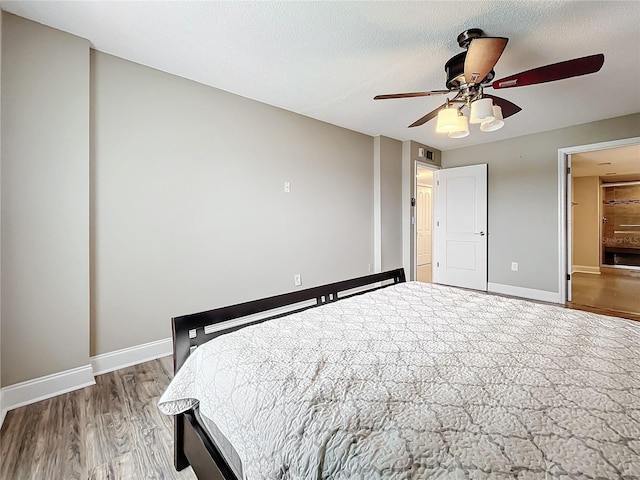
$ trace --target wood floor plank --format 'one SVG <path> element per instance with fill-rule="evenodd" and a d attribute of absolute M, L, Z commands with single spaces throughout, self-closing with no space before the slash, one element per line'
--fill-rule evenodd
<path fill-rule="evenodd" d="M 1 445 L 2 451 L 2 465 L 0 478 L 6 478 L 14 480 L 31 479 L 31 467 L 29 463 L 25 463 L 24 459 L 32 460 L 35 455 L 35 449 L 37 444 L 39 427 L 42 421 L 44 412 L 48 405 L 44 404 L 32 409 L 25 407 L 9 413 L 4 423 L 5 425 L 9 422 L 16 422 L 17 428 L 10 427 L 6 429 L 12 434 L 4 436 L 5 428 L 1 431 L 2 439 Z M 6 469 L 5 462 L 7 463 Z"/>
<path fill-rule="evenodd" d="M 157 401 L 172 377 L 171 358 L 167 357 L 102 375 L 96 377 L 96 385 L 13 410 L 8 413 L 0 433 L 0 480 L 59 480 L 71 479 L 112 480 L 151 479 L 192 480 L 196 479 L 191 467 L 176 473 L 172 463 L 173 441 L 173 419 L 158 412 Z"/>
<path fill-rule="evenodd" d="M 80 395 L 67 394 L 57 398 L 61 404 L 60 409 L 63 419 L 60 429 L 59 457 L 61 461 L 61 465 L 57 469 L 59 476 L 62 480 L 71 480 L 84 477 L 86 473 L 84 440 L 83 435 L 84 431 L 84 413 L 85 409 Z"/>
<path fill-rule="evenodd" d="M 88 480 L 126 480 L 136 478 L 134 460 L 132 452 L 128 452 L 125 454 L 120 456 L 105 464 L 97 466 L 89 471 L 87 477 Z"/>
<path fill-rule="evenodd" d="M 635 320 L 640 320 L 640 279 L 636 276 L 629 276 L 604 272 L 598 275 L 577 272 L 572 274 L 572 302 L 567 305 L 571 308 L 581 309 L 607 315 L 619 316 Z"/>

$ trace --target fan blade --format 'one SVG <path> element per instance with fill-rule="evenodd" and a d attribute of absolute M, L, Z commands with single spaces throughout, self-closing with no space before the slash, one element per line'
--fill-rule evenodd
<path fill-rule="evenodd" d="M 378 95 L 374 97 L 374 100 L 388 99 L 403 98 L 407 98 L 429 96 L 446 94 L 450 93 L 450 90 L 436 90 L 432 91 L 420 92 L 404 93 L 392 94 Z"/>
<path fill-rule="evenodd" d="M 597 54 L 548 65 L 523 72 L 493 82 L 491 86 L 496 89 L 525 86 L 555 81 L 568 78 L 594 73 L 600 70 L 604 62 L 604 54 Z"/>
<path fill-rule="evenodd" d="M 480 84 L 485 77 L 490 73 L 500 57 L 506 46 L 508 39 L 503 37 L 479 37 L 472 40 L 469 45 L 464 64 L 464 68 L 465 82 L 470 85 Z"/>
<path fill-rule="evenodd" d="M 483 94 L 483 97 L 490 98 L 496 106 L 500 106 L 502 110 L 502 114 L 505 119 L 521 111 L 521 108 L 515 104 L 503 98 L 487 94 Z"/>
<path fill-rule="evenodd" d="M 410 128 L 420 126 L 426 123 L 437 116 L 440 110 L 446 108 L 446 104 L 445 104 L 441 106 L 432 111 L 415 122 L 407 127 Z"/>

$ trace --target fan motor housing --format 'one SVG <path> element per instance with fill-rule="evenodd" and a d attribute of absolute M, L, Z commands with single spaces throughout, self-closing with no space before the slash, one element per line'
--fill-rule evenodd
<path fill-rule="evenodd" d="M 446 87 L 449 89 L 458 89 L 463 82 L 464 84 L 464 63 L 466 56 L 466 52 L 463 52 L 456 55 L 447 61 L 444 68 L 447 75 Z"/>
<path fill-rule="evenodd" d="M 467 53 L 466 51 L 456 55 L 447 61 L 444 68 L 447 75 L 446 87 L 450 90 L 457 90 L 465 83 L 464 66 Z M 483 84 L 492 81 L 495 75 L 495 73 L 492 69 L 483 80 L 477 83 Z"/>
<path fill-rule="evenodd" d="M 466 30 L 457 36 L 457 41 L 461 48 L 468 48 L 469 43 L 475 38 L 482 37 L 484 34 L 483 30 L 476 28 Z"/>

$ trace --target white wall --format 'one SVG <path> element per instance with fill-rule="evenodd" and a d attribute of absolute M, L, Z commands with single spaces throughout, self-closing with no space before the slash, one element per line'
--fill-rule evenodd
<path fill-rule="evenodd" d="M 558 149 L 640 136 L 640 113 L 481 145 L 442 152 L 443 168 L 488 163 L 488 279 L 490 283 L 519 287 L 548 292 L 559 292 L 558 183 Z M 509 268 L 514 261 L 519 263 L 519 271 L 513 272 Z"/>
<path fill-rule="evenodd" d="M 367 274 L 373 255 L 373 138 L 97 52 L 92 52 L 92 94 L 93 182 L 95 186 L 93 271 L 94 308 L 92 318 L 92 355 L 99 354 L 170 337 L 170 317 L 294 290 L 293 274 L 302 273 L 303 288 Z M 291 193 L 283 193 L 284 181 L 291 182 Z"/>
<path fill-rule="evenodd" d="M 7 385 L 86 365 L 89 360 L 89 44 L 86 40 L 4 13 L 2 36 L 2 90 L 1 267 L 3 280 L 1 292 L 2 326 L 2 384 Z"/>

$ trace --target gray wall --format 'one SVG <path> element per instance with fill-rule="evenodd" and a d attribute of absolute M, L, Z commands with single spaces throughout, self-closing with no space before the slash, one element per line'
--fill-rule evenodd
<path fill-rule="evenodd" d="M 92 126 L 95 196 L 94 215 L 93 289 L 95 293 L 92 321 L 92 354 L 99 354 L 169 337 L 170 317 L 294 290 L 293 274 L 302 273 L 303 288 L 366 274 L 373 258 L 373 138 L 282 110 L 94 51 L 92 55 Z M 291 183 L 291 193 L 283 193 L 284 181 Z"/>
<path fill-rule="evenodd" d="M 443 168 L 488 163 L 488 282 L 527 288 L 551 292 L 559 292 L 558 277 L 559 268 L 558 261 L 558 149 L 640 136 L 640 113 L 481 145 L 442 152 Z M 519 272 L 511 272 L 510 267 L 513 261 L 519 262 Z"/>
<path fill-rule="evenodd" d="M 91 356 L 170 337 L 171 316 L 294 290 L 293 275 L 302 274 L 303 288 L 365 274 L 373 260 L 373 138 L 99 53 L 91 53 L 87 41 L 4 13 L 2 89 L 2 296 L 2 385 L 8 385 L 88 364 Z M 291 183 L 291 193 L 284 193 L 284 182 Z"/>
<path fill-rule="evenodd" d="M 89 364 L 89 44 L 86 40 L 4 13 L 3 17 L 2 86 L 1 270 L 3 279 L 1 292 L 2 324 L 2 384 L 6 385 Z"/>
<path fill-rule="evenodd" d="M 410 145 L 411 159 L 415 166 L 415 161 L 418 161 L 435 166 L 441 166 L 442 152 L 439 150 L 420 143 L 414 141 L 410 141 Z M 430 160 L 426 158 L 426 150 L 433 152 L 433 158 Z M 421 157 L 419 154 L 419 149 L 422 148 L 425 150 L 425 155 Z"/>
<path fill-rule="evenodd" d="M 382 137 L 376 139 L 243 98 L 100 53 L 94 53 L 90 71 L 89 42 L 4 13 L 2 34 L 1 203 L 2 215 L 0 245 L 2 257 L 1 336 L 2 386 L 88 364 L 89 354 L 96 355 L 169 337 L 169 317 L 292 290 L 294 273 L 303 274 L 303 288 L 365 274 L 376 257 L 386 269 L 400 266 L 409 244 L 404 228 L 410 213 L 401 199 L 408 187 L 412 144 Z M 441 153 L 443 166 L 489 163 L 489 281 L 557 292 L 557 148 L 640 135 L 639 114 L 500 142 Z M 510 273 L 509 262 L 520 261 L 520 273 Z M 283 182 L 291 182 L 291 193 L 283 193 Z"/>
<path fill-rule="evenodd" d="M 379 169 L 379 199 L 378 203 L 380 220 L 380 270 L 383 271 L 403 267 L 402 218 L 401 206 L 402 202 L 402 142 L 388 137 L 379 136 L 374 139 L 375 147 L 374 162 Z"/>

